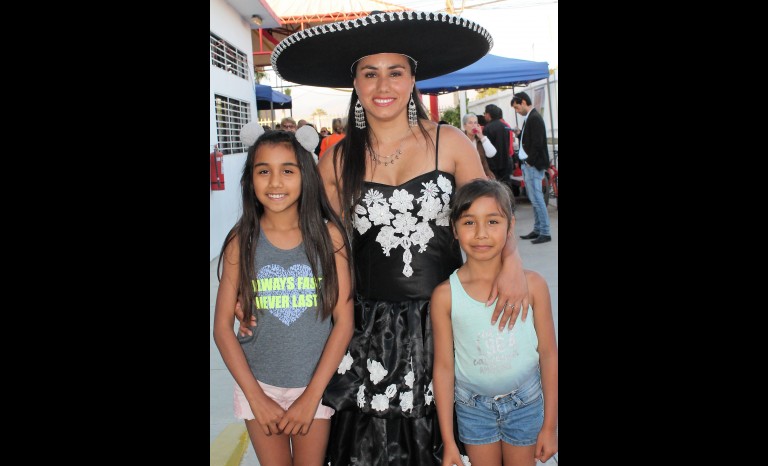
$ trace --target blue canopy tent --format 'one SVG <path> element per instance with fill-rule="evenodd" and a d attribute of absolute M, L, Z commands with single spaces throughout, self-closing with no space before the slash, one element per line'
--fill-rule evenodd
<path fill-rule="evenodd" d="M 292 100 L 290 96 L 277 91 L 273 90 L 271 86 L 257 84 L 255 87 L 257 106 L 257 110 L 292 109 Z"/>
<path fill-rule="evenodd" d="M 506 86 L 517 86 L 549 77 L 548 62 L 538 62 L 509 58 L 488 54 L 475 63 L 454 72 L 441 76 L 416 82 L 416 86 L 422 94 L 438 94 L 462 90 Z"/>
<path fill-rule="evenodd" d="M 548 84 L 546 88 L 549 95 L 549 70 L 548 63 L 509 58 L 488 54 L 476 62 L 462 69 L 437 77 L 420 81 L 416 81 L 416 85 L 422 94 L 438 94 L 470 89 L 487 88 L 505 86 L 517 86 L 547 78 Z M 554 151 L 554 129 L 551 94 L 548 99 L 550 110 L 550 127 L 552 134 L 552 142 Z"/>
<path fill-rule="evenodd" d="M 271 86 L 266 85 L 256 84 L 255 88 L 257 111 L 264 110 L 270 110 L 270 116 L 271 126 L 275 126 L 275 109 L 291 109 L 291 116 L 292 114 L 292 98 L 289 96 L 280 92 L 273 90 Z"/>

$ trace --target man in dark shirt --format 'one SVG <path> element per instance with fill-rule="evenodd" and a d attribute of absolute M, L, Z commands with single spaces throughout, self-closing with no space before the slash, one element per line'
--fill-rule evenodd
<path fill-rule="evenodd" d="M 487 122 L 483 129 L 483 134 L 485 134 L 497 150 L 497 156 L 488 159 L 488 164 L 496 179 L 510 185 L 510 180 L 509 176 L 512 171 L 512 164 L 509 155 L 509 129 L 501 120 L 503 116 L 501 108 L 493 104 L 488 104 L 485 108 L 484 116 Z"/>

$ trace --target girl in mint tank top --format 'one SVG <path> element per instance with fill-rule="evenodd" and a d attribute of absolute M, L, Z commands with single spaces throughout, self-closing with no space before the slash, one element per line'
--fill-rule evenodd
<path fill-rule="evenodd" d="M 214 317 L 214 340 L 234 381 L 234 416 L 244 421 L 260 464 L 322 464 L 329 435 L 332 409 L 321 404 L 322 394 L 341 361 L 353 334 L 354 320 L 352 295 L 353 281 L 350 260 L 350 246 L 341 220 L 334 212 L 325 195 L 313 155 L 319 137 L 312 127 L 306 125 L 295 132 L 283 131 L 264 132 L 256 121 L 244 126 L 239 136 L 249 148 L 241 178 L 242 214 L 229 233 L 222 247 L 217 272 L 220 278 Z M 237 304 L 242 304 L 242 321 L 252 323 L 245 336 L 236 336 L 233 329 Z"/>
<path fill-rule="evenodd" d="M 439 423 L 444 445 L 443 465 L 462 464 L 518 466 L 534 464 L 535 459 L 546 463 L 558 450 L 557 430 L 558 394 L 557 348 L 548 285 L 541 275 L 525 269 L 531 312 L 526 322 L 519 320 L 513 328 L 501 331 L 487 321 L 493 307 L 485 307 L 485 300 L 502 265 L 501 252 L 507 239 L 514 230 L 513 201 L 507 188 L 497 181 L 477 179 L 459 188 L 451 202 L 450 220 L 454 235 L 467 257 L 466 262 L 446 280 L 437 286 L 432 294 L 430 314 L 434 341 L 433 383 Z M 455 438 L 453 420 L 454 401 L 456 409 L 459 439 Z M 461 455 L 458 439 L 462 444 L 468 456 Z"/>

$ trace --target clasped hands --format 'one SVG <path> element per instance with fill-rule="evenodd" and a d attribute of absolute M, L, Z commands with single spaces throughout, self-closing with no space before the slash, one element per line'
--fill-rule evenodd
<path fill-rule="evenodd" d="M 309 398 L 302 395 L 294 401 L 287 411 L 285 410 L 268 396 L 264 395 L 263 399 L 249 403 L 256 421 L 267 436 L 274 434 L 297 435 L 306 435 L 311 427 L 319 402 L 313 403 Z"/>

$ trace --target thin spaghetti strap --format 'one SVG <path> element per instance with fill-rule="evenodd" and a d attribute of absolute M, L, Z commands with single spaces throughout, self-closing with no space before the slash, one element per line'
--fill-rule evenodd
<path fill-rule="evenodd" d="M 440 126 L 443 124 L 439 123 L 438 124 L 436 132 L 436 141 L 435 146 L 436 150 L 435 159 L 435 171 L 439 170 L 438 169 L 438 161 L 439 141 Z"/>

